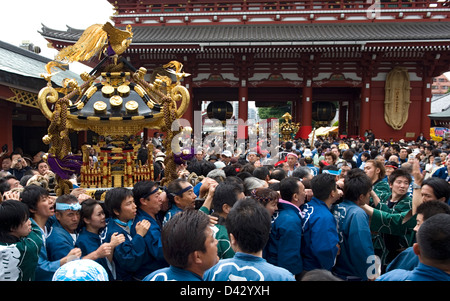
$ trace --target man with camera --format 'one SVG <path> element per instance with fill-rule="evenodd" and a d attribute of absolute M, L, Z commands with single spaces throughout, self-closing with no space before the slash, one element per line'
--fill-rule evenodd
<path fill-rule="evenodd" d="M 19 180 L 24 176 L 27 171 L 31 169 L 31 168 L 27 163 L 20 153 L 13 152 L 11 155 L 11 167 L 8 171 Z"/>

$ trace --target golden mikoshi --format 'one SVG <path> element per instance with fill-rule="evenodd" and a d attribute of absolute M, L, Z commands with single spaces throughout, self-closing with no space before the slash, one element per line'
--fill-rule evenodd
<path fill-rule="evenodd" d="M 148 168 L 137 162 L 137 152 L 141 145 L 132 137 L 145 128 L 152 129 L 160 129 L 168 133 L 163 145 L 166 149 L 165 170 L 166 177 L 163 181 L 169 182 L 177 177 L 170 140 L 178 133 L 171 130 L 172 122 L 181 117 L 188 107 L 190 99 L 189 91 L 181 83 L 181 79 L 190 75 L 182 71 L 183 66 L 180 62 L 172 61 L 153 72 L 151 83 L 144 80 L 147 70 L 142 67 L 136 70 L 122 55 L 132 41 L 133 33 L 130 25 L 124 30 L 113 27 L 109 22 L 105 24 L 96 24 L 87 28 L 76 43 L 61 50 L 53 61 L 46 65 L 47 74 L 42 74 L 48 85 L 40 90 L 38 97 L 39 106 L 43 114 L 50 122 L 47 135 L 43 136 L 43 142 L 50 145 L 47 157 L 47 162 L 58 178 L 55 190 L 58 195 L 70 192 L 72 185 L 69 179 L 75 174 L 80 174 L 81 186 L 87 188 L 106 188 L 120 186 L 131 186 L 140 179 L 153 179 L 152 168 L 151 146 L 148 150 Z M 69 131 L 85 131 L 90 130 L 103 137 L 110 137 L 108 141 L 100 141 L 96 147 L 99 154 L 98 161 L 94 166 L 90 166 L 88 151 L 93 147 L 87 146 L 82 148 L 83 156 L 72 155 L 69 135 Z M 64 79 L 61 89 L 52 87 L 51 78 L 57 68 L 63 69 L 66 63 L 96 59 L 101 60 L 91 72 L 81 74 L 80 78 L 84 81 L 81 85 L 74 79 Z"/>

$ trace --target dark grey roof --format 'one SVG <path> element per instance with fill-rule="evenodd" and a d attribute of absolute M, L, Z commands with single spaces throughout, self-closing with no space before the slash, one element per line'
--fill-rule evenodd
<path fill-rule="evenodd" d="M 52 60 L 35 53 L 10 44 L 5 42 L 0 41 L 0 71 L 22 76 L 41 79 L 40 74 L 42 73 L 46 73 L 45 65 Z M 69 70 L 62 71 L 52 76 L 52 80 L 56 85 L 61 86 L 62 82 L 65 78 L 75 78 L 80 84 L 82 82 L 79 75 Z"/>
<path fill-rule="evenodd" d="M 306 24 L 302 23 L 294 24 L 241 25 L 165 26 L 133 26 L 133 44 L 161 44 L 184 43 L 226 43 L 253 42 L 257 43 L 272 42 L 320 42 L 373 41 L 419 41 L 442 40 L 450 39 L 450 22 L 440 22 L 423 21 L 419 22 L 348 23 L 336 23 Z M 41 33 L 44 37 L 68 42 L 78 40 L 83 30 L 68 27 L 67 31 L 54 30 L 43 25 Z"/>
<path fill-rule="evenodd" d="M 447 110 L 440 112 L 433 113 L 428 115 L 429 118 L 433 120 L 450 120 L 450 109 L 447 109 Z"/>

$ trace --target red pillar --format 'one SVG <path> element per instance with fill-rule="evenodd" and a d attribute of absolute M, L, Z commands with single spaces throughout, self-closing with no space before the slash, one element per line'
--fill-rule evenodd
<path fill-rule="evenodd" d="M 297 99 L 294 104 L 293 108 L 295 113 L 291 115 L 293 116 L 293 119 L 296 123 L 297 122 L 301 121 L 302 117 L 302 101 L 301 99 Z"/>
<path fill-rule="evenodd" d="M 354 95 L 349 101 L 348 110 L 348 114 L 347 125 L 348 135 L 351 136 L 358 135 L 355 128 L 356 127 L 355 124 L 356 124 L 354 118 L 354 110 L 355 102 L 358 100 L 354 98 L 356 97 Z"/>
<path fill-rule="evenodd" d="M 359 136 L 364 137 L 364 132 L 369 129 L 370 129 L 370 89 L 371 83 L 370 79 L 365 78 L 363 81 L 363 84 L 361 92 L 360 118 Z"/>
<path fill-rule="evenodd" d="M 0 128 L 2 129 L 0 132 L 0 147 L 6 144 L 8 145 L 8 154 L 12 153 L 13 147 L 13 139 L 12 132 L 13 134 L 12 123 L 12 116 L 13 104 L 10 103 L 5 101 L 0 101 L 0 108 L 2 116 L 0 119 Z"/>
<path fill-rule="evenodd" d="M 247 122 L 248 116 L 248 89 L 246 84 L 246 80 L 241 80 L 241 84 L 239 88 L 238 103 L 239 103 L 238 108 L 238 118 L 244 122 L 245 123 Z M 239 125 L 238 126 L 238 130 L 237 137 L 240 138 L 247 138 L 248 136 L 248 129 L 246 125 L 241 124 Z"/>
<path fill-rule="evenodd" d="M 312 84 L 311 80 L 307 80 L 303 88 L 301 108 L 302 115 L 300 132 L 296 135 L 303 139 L 307 139 L 312 130 Z"/>
<path fill-rule="evenodd" d="M 294 108 L 293 108 L 295 113 L 293 115 L 292 113 L 293 121 L 293 122 L 300 123 L 301 126 L 302 124 L 302 99 L 299 98 L 294 104 Z M 299 138 L 300 130 L 299 130 L 295 138 Z"/>
<path fill-rule="evenodd" d="M 424 135 L 427 139 L 430 139 L 430 119 L 428 116 L 431 112 L 431 104 L 432 92 L 431 88 L 432 82 L 432 78 L 430 77 L 424 77 L 423 81 L 422 94 L 423 95 L 421 104 L 420 129 L 420 130 Z M 417 136 L 421 133 L 416 133 L 416 137 Z"/>
<path fill-rule="evenodd" d="M 348 101 L 340 101 L 339 104 L 339 135 L 348 135 L 347 119 L 348 105 Z"/>
<path fill-rule="evenodd" d="M 14 107 L 15 109 L 15 104 L 11 102 L 4 100 L 14 96 L 14 94 L 8 86 L 0 85 L 0 110 L 1 114 L 0 121 L 0 148 L 7 143 L 8 147 L 8 154 L 10 154 L 13 149 L 13 131 L 12 114 Z"/>

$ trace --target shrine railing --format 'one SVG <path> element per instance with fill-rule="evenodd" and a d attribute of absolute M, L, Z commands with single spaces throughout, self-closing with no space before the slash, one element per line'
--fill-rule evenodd
<path fill-rule="evenodd" d="M 197 0 L 184 1 L 168 0 L 163 3 L 153 0 L 143 0 L 134 2 L 123 0 L 110 0 L 116 11 L 114 17 L 116 24 L 141 24 L 154 25 L 165 22 L 169 23 L 202 24 L 212 22 L 222 22 L 235 23 L 300 21 L 303 16 L 305 21 L 322 21 L 329 21 L 333 19 L 348 20 L 361 20 L 361 17 L 371 19 L 381 16 L 388 18 L 422 19 L 429 18 L 448 19 L 450 11 L 450 0 L 424 0 L 420 1 L 406 0 L 348 0 L 338 1 L 320 0 L 284 1 L 238 0 L 215 1 L 211 0 Z M 372 17 L 371 13 L 377 14 Z"/>
<path fill-rule="evenodd" d="M 116 11 L 118 15 L 125 14 L 156 14 L 179 13 L 221 12 L 260 12 L 273 10 L 278 11 L 315 11 L 319 12 L 325 10 L 363 10 L 372 9 L 374 5 L 379 5 L 380 9 L 428 9 L 449 8 L 450 1 L 446 0 L 424 0 L 420 1 L 404 0 L 397 1 L 391 0 L 346 0 L 340 1 L 318 0 L 288 1 L 235 0 L 217 1 L 212 0 L 188 1 L 181 2 L 172 0 L 162 2 L 151 0 L 144 0 L 138 2 L 120 1 L 110 1 L 115 3 Z"/>

